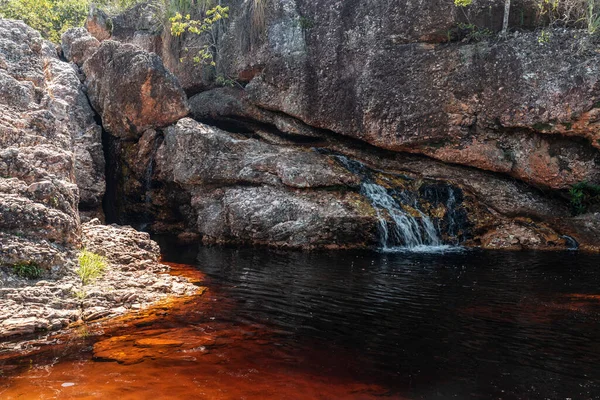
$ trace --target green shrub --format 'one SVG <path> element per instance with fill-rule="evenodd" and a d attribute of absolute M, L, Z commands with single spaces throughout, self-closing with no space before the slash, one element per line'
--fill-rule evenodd
<path fill-rule="evenodd" d="M 551 26 L 556 25 L 566 27 L 575 27 L 587 29 L 588 33 L 593 34 L 597 32 L 600 28 L 600 0 L 537 0 L 537 4 L 539 12 L 539 16 L 547 23 Z"/>
<path fill-rule="evenodd" d="M 216 67 L 216 58 L 219 49 L 218 44 L 218 36 L 217 32 L 224 19 L 229 18 L 229 7 L 222 7 L 218 5 L 205 11 L 205 16 L 203 20 L 195 19 L 189 14 L 183 15 L 177 11 L 174 16 L 169 19 L 170 23 L 170 31 L 172 35 L 176 37 L 181 35 L 186 32 L 203 36 L 206 42 L 206 44 L 192 50 L 198 53 L 192 59 L 197 63 Z"/>
<path fill-rule="evenodd" d="M 139 2 L 141 0 L 27 0 L 0 0 L 0 17 L 12 19 L 22 20 L 27 24 L 40 32 L 43 37 L 55 43 L 59 43 L 61 35 L 69 28 L 82 26 L 87 16 L 90 4 L 93 2 L 102 8 L 108 9 L 112 12 L 119 12 Z"/>
<path fill-rule="evenodd" d="M 40 278 L 43 272 L 42 268 L 36 263 L 32 261 L 22 262 L 13 265 L 13 271 L 17 276 L 28 279 L 36 279 Z"/>
<path fill-rule="evenodd" d="M 69 28 L 82 25 L 86 18 L 89 4 L 87 1 L 75 0 L 11 0 L 9 1 L 0 3 L 0 16 L 6 18 L 22 20 L 27 24 L 40 32 L 43 37 L 57 43 L 60 41 L 60 35 Z"/>
<path fill-rule="evenodd" d="M 588 211 L 589 207 L 599 205 L 600 203 L 600 185 L 594 184 L 584 181 L 573 185 L 569 191 L 571 207 L 574 215 L 582 214 Z"/>
<path fill-rule="evenodd" d="M 106 258 L 102 256 L 89 251 L 85 249 L 83 249 L 78 256 L 79 267 L 76 272 L 82 281 L 83 285 L 86 285 L 92 282 L 101 276 L 102 276 L 107 266 L 107 262 Z"/>

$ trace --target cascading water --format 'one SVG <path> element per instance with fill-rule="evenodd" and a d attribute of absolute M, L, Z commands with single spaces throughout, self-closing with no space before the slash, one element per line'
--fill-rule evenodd
<path fill-rule="evenodd" d="M 360 193 L 367 198 L 377 213 L 380 245 L 381 249 L 389 251 L 401 249 L 432 251 L 446 249 L 452 246 L 444 245 L 439 220 L 436 226 L 430 217 L 419 209 L 419 201 L 415 194 L 407 191 L 397 192 L 386 188 L 376 183 L 372 176 L 372 172 L 360 162 L 339 155 L 335 156 L 343 166 L 362 178 Z M 448 232 L 452 237 L 456 237 L 458 225 L 456 221 L 456 197 L 452 187 L 446 187 L 446 194 L 448 198 L 446 202 Z"/>
<path fill-rule="evenodd" d="M 380 239 L 381 247 L 385 249 L 395 244 L 401 242 L 406 248 L 413 248 L 419 246 L 437 246 L 441 245 L 441 241 L 434 225 L 430 218 L 420 211 L 415 209 L 419 214 L 420 218 L 418 219 L 404 211 L 400 204 L 390 195 L 384 187 L 375 183 L 363 182 L 361 186 L 361 194 L 367 198 L 375 209 L 378 215 L 380 230 Z M 383 212 L 385 210 L 393 222 L 390 228 Z"/>

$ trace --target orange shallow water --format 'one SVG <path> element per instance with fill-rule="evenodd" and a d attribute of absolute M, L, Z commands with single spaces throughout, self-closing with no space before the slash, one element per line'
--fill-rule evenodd
<path fill-rule="evenodd" d="M 11 399 L 351 399 L 400 398 L 374 382 L 373 377 L 361 376 L 360 368 L 352 354 L 320 346 L 315 347 L 291 346 L 280 340 L 282 333 L 273 331 L 264 326 L 227 318 L 231 304 L 219 298 L 217 293 L 206 290 L 203 295 L 167 301 L 140 313 L 109 321 L 76 328 L 75 333 L 61 337 L 58 344 L 44 348 L 28 356 L 6 356 L 0 362 L 4 377 L 0 379 L 0 399 Z M 205 278 L 194 267 L 170 263 L 174 274 L 183 275 L 195 281 L 201 281 Z"/>

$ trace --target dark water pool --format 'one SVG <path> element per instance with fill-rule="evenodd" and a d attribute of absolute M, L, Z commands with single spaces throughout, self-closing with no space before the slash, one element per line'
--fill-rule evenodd
<path fill-rule="evenodd" d="M 251 249 L 201 248 L 197 255 L 169 251 L 167 258 L 181 262 L 195 262 L 219 289 L 221 297 L 235 303 L 232 317 L 239 322 L 261 323 L 280 330 L 288 342 L 327 348 L 351 354 L 357 376 L 370 376 L 394 391 L 414 398 L 574 398 L 600 398 L 600 257 L 575 253 L 525 253 L 469 251 L 448 254 L 308 253 L 273 252 Z"/>
<path fill-rule="evenodd" d="M 252 248 L 238 249 L 175 246 L 163 243 L 166 261 L 195 265 L 206 277 L 207 294 L 149 323 L 139 323 L 117 329 L 104 335 L 168 336 L 193 341 L 203 338 L 207 346 L 194 346 L 194 352 L 170 349 L 133 366 L 94 361 L 89 347 L 81 348 L 77 357 L 55 357 L 50 361 L 33 361 L 36 368 L 5 380 L 3 398 L 21 398 L 20 393 L 48 393 L 31 386 L 53 385 L 58 387 L 57 398 L 146 398 L 151 394 L 157 398 L 256 399 L 406 398 L 417 399 L 600 399 L 600 257 L 576 253 L 523 253 L 468 251 L 448 254 L 347 252 L 325 253 L 278 252 Z M 61 382 L 75 382 L 74 388 L 60 388 Z M 113 382 L 126 382 L 126 389 Z"/>

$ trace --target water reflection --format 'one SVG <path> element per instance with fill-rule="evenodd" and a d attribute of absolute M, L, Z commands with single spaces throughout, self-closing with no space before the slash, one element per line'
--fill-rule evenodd
<path fill-rule="evenodd" d="M 312 340 L 320 346 L 351 350 L 356 356 L 356 367 L 366 374 L 386 378 L 386 385 L 411 396 L 423 398 L 464 398 L 497 396 L 507 398 L 556 397 L 591 398 L 600 396 L 600 344 L 598 265 L 599 257 L 573 253 L 519 253 L 470 251 L 450 254 L 284 253 L 239 249 L 201 248 L 196 261 L 203 271 L 222 287 L 222 296 L 237 302 L 235 313 L 237 320 L 270 324 L 304 342 Z"/>
<path fill-rule="evenodd" d="M 24 370 L 6 379 L 0 391 L 0 398 L 17 398 L 28 393 L 53 398 L 50 389 L 59 391 L 58 398 L 82 398 L 73 393 L 87 393 L 83 398 L 147 398 L 148 394 L 161 398 L 253 399 L 278 398 L 366 399 L 379 398 L 446 399 L 496 398 L 511 399 L 556 398 L 591 399 L 600 397 L 600 288 L 597 268 L 600 257 L 575 253 L 518 253 L 470 251 L 440 254 L 342 252 L 332 253 L 277 252 L 250 248 L 243 249 L 182 247 L 163 242 L 166 260 L 195 265 L 203 273 L 208 292 L 203 296 L 169 308 L 154 310 L 152 315 L 102 327 L 103 334 L 92 336 L 70 352 L 36 359 L 31 370 Z M 60 386 L 64 382 L 76 384 L 70 388 Z M 191 274 L 178 266 L 179 273 Z"/>

